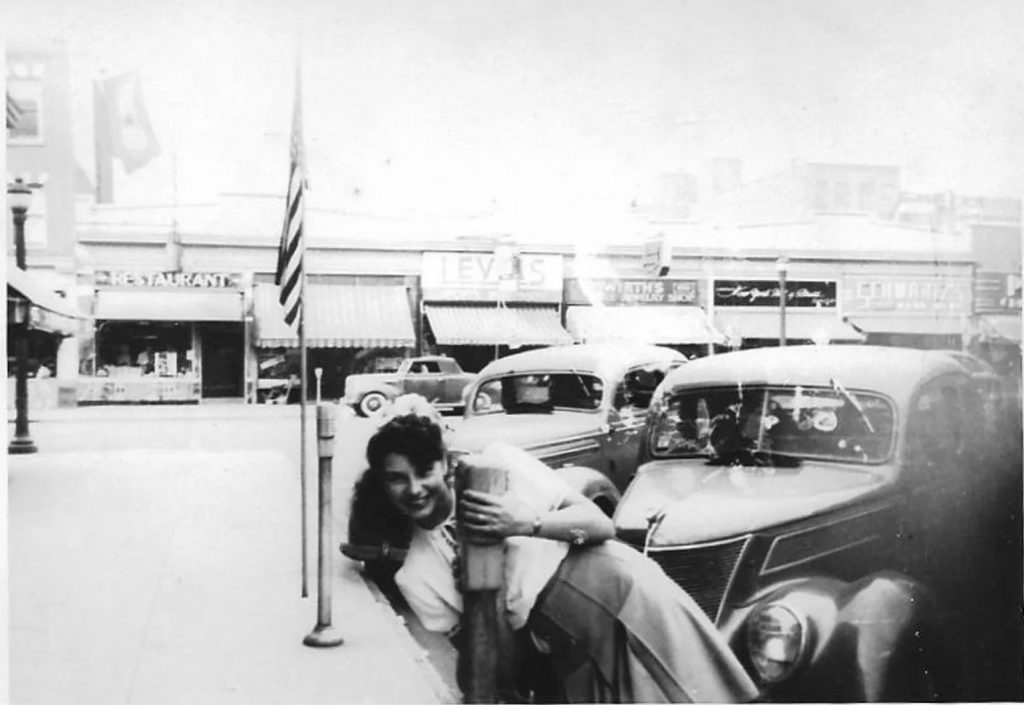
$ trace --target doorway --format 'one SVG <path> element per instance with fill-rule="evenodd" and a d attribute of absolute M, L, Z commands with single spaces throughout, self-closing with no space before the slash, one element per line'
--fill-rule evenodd
<path fill-rule="evenodd" d="M 210 398 L 242 397 L 244 385 L 244 332 L 242 323 L 198 323 L 196 327 L 201 346 L 202 382 L 202 398 Z"/>

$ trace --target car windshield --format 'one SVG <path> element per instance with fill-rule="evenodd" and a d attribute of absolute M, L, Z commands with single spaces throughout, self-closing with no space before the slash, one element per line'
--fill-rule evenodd
<path fill-rule="evenodd" d="M 570 372 L 552 372 L 548 373 L 527 373 L 513 374 L 484 381 L 477 389 L 469 405 L 471 415 L 503 413 L 549 413 L 555 409 L 564 410 L 592 411 L 600 407 L 603 391 L 603 382 L 594 375 Z"/>
<path fill-rule="evenodd" d="M 794 461 L 807 458 L 866 463 L 881 462 L 889 456 L 894 440 L 894 412 L 890 402 L 880 395 L 848 391 L 837 381 L 832 388 L 778 387 L 739 387 L 689 390 L 660 398 L 652 409 L 649 426 L 651 452 L 656 457 L 707 456 L 711 461 L 725 464 L 774 462 L 776 458 Z"/>

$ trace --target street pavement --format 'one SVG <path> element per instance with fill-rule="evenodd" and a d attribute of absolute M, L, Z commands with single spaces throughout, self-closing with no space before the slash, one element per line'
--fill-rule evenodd
<path fill-rule="evenodd" d="M 306 703 L 440 703 L 460 700 L 447 672 L 412 636 L 400 617 L 337 549 L 344 536 L 348 497 L 372 424 L 340 411 L 335 449 L 331 588 L 332 624 L 345 643 L 331 648 L 310 648 L 301 642 L 318 622 L 316 410 L 308 407 L 307 514 L 307 597 L 302 598 L 298 407 L 220 403 L 185 407 L 96 407 L 32 412 L 32 436 L 41 450 L 33 456 L 8 456 L 9 602 L 9 701 L 18 705 Z"/>

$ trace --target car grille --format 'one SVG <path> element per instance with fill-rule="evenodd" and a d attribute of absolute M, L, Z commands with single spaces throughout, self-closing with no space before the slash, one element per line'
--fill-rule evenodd
<path fill-rule="evenodd" d="M 683 587 L 713 621 L 717 620 L 736 565 L 749 537 L 745 536 L 725 542 L 682 548 L 650 548 L 648 553 L 674 581 Z"/>

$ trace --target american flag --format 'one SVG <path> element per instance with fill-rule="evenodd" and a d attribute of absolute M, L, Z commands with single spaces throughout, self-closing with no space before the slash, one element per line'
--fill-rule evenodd
<path fill-rule="evenodd" d="M 284 308 L 285 320 L 290 326 L 300 316 L 302 307 L 303 265 L 304 244 L 302 239 L 303 227 L 305 179 L 303 161 L 301 98 L 301 87 L 297 68 L 290 151 L 290 171 L 285 216 L 279 248 L 275 282 L 280 287 L 279 300 Z"/>
<path fill-rule="evenodd" d="M 6 96 L 6 128 L 13 128 L 17 127 L 23 112 L 21 107 L 8 93 Z"/>

